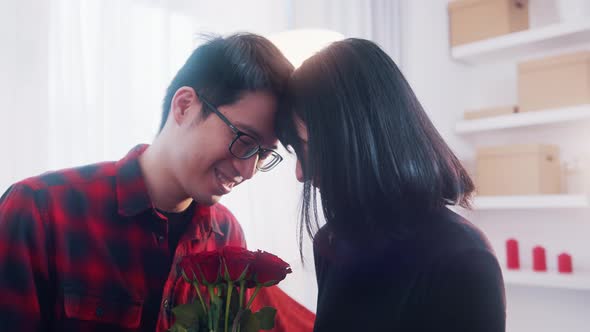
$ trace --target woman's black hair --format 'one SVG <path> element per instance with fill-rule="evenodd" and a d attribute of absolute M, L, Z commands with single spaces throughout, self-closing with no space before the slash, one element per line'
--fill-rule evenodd
<path fill-rule="evenodd" d="M 277 135 L 284 146 L 293 148 L 301 161 L 305 180 L 299 237 L 300 251 L 304 229 L 312 238 L 319 228 L 316 187 L 320 190 L 322 211 L 331 231 L 334 235 L 369 243 L 404 236 L 416 220 L 425 219 L 415 217 L 452 205 L 469 206 L 469 198 L 475 187 L 464 168 L 432 124 L 403 75 L 390 57 L 372 41 L 351 38 L 334 43 L 308 59 L 293 74 L 289 82 L 277 118 Z M 303 153 L 303 143 L 297 133 L 297 120 L 306 125 L 308 135 L 307 152 Z"/>

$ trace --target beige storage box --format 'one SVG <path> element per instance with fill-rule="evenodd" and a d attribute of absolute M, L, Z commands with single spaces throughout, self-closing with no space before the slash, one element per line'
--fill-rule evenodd
<path fill-rule="evenodd" d="M 562 186 L 563 190 L 569 194 L 590 194 L 590 154 L 585 154 L 576 156 L 563 163 L 562 170 L 563 178 L 562 176 L 563 181 Z"/>
<path fill-rule="evenodd" d="M 476 191 L 478 195 L 525 195 L 548 194 L 557 194 L 561 192 L 561 173 L 559 157 L 559 147 L 551 145 L 527 144 L 525 145 L 515 145 L 480 148 L 477 152 L 476 171 Z"/>
<path fill-rule="evenodd" d="M 529 25 L 528 0 L 457 0 L 451 2 L 448 7 L 450 31 L 450 38 L 451 46 L 455 46 L 463 44 L 477 41 L 528 29 Z"/>
<path fill-rule="evenodd" d="M 534 60 L 518 64 L 518 104 L 522 112 L 552 109 L 590 103 L 590 50 L 575 53 Z"/>
<path fill-rule="evenodd" d="M 501 107 L 498 107 L 482 109 L 474 110 L 468 110 L 464 112 L 464 120 L 472 120 L 497 116 L 514 114 L 518 112 L 518 108 L 515 106 L 505 106 Z"/>

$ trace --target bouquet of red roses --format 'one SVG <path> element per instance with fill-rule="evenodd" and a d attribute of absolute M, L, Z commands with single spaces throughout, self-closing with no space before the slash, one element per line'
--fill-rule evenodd
<path fill-rule="evenodd" d="M 263 330 L 269 330 L 273 328 L 276 311 L 273 307 L 265 307 L 254 314 L 250 309 L 253 301 L 262 287 L 275 285 L 285 278 L 287 274 L 292 272 L 288 264 L 278 257 L 274 255 L 260 250 L 253 252 L 241 247 L 228 246 L 218 251 L 210 251 L 184 257 L 180 263 L 181 272 L 184 280 L 193 285 L 199 298 L 193 303 L 183 304 L 171 309 L 175 316 L 175 322 L 169 332 L 251 332 Z M 249 288 L 254 290 L 252 295 L 248 296 Z"/>

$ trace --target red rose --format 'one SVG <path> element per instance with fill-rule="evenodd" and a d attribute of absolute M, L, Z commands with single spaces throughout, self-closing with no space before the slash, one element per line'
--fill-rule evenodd
<path fill-rule="evenodd" d="M 191 262 L 196 275 L 197 275 L 197 280 L 202 284 L 210 285 L 218 283 L 220 279 L 221 257 L 219 251 L 207 251 L 191 256 Z"/>
<path fill-rule="evenodd" d="M 244 248 L 235 246 L 225 246 L 222 250 L 223 271 L 222 273 L 225 280 L 235 282 L 241 281 L 249 275 L 249 267 L 255 258 L 255 254 Z"/>
<path fill-rule="evenodd" d="M 275 255 L 260 250 L 255 253 L 255 259 L 252 265 L 253 269 L 252 273 L 255 275 L 254 280 L 257 284 L 261 284 L 264 286 L 269 286 L 277 284 L 285 278 L 287 274 L 291 273 L 292 271 L 288 263 L 287 263 Z"/>

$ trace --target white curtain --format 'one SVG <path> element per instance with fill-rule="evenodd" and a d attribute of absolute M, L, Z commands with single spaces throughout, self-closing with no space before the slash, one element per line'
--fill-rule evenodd
<path fill-rule="evenodd" d="M 49 101 L 48 146 L 49 168 L 59 168 L 105 160 L 119 159 L 134 145 L 141 142 L 150 142 L 156 133 L 160 118 L 161 102 L 166 87 L 176 70 L 192 49 L 194 29 L 190 17 L 171 10 L 164 1 L 114 0 L 51 0 L 49 26 L 48 77 Z"/>
<path fill-rule="evenodd" d="M 45 167 L 46 154 L 47 92 L 47 34 L 49 5 L 46 1 L 28 0 L 0 1 L 0 188 L 0 192 L 4 192 L 10 184 L 21 178 L 43 171 Z"/>
<path fill-rule="evenodd" d="M 0 0 L 0 74 L 0 150 L 2 154 L 0 165 L 0 191 L 4 191 L 11 183 L 44 171 L 99 161 L 118 159 L 137 143 L 151 141 L 156 134 L 165 87 L 196 45 L 195 34 L 200 32 L 222 34 L 238 31 L 249 31 L 267 35 L 287 28 L 288 0 L 215 1 L 199 0 Z"/>

